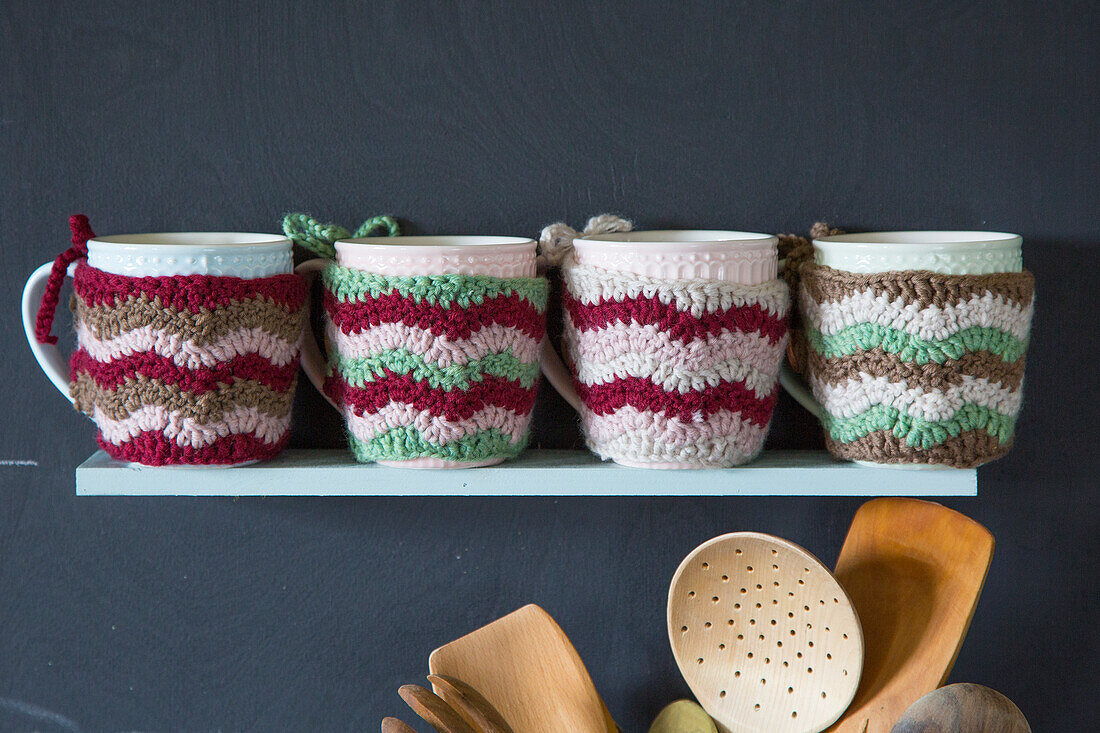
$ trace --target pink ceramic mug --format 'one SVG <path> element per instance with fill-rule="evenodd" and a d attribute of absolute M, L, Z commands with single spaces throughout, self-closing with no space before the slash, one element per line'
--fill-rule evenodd
<path fill-rule="evenodd" d="M 776 383 L 787 337 L 786 319 L 789 297 L 785 284 L 777 278 L 777 238 L 771 235 L 732 231 L 667 230 L 621 232 L 578 237 L 563 265 L 564 349 L 567 367 L 547 343 L 543 349 L 543 371 L 548 380 L 579 413 L 586 440 L 591 450 L 622 465 L 650 468 L 730 467 L 749 461 L 761 450 L 776 397 Z"/>

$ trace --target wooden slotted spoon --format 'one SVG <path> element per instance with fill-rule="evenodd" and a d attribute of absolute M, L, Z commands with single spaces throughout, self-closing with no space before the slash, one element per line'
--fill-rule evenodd
<path fill-rule="evenodd" d="M 717 537 L 699 546 L 684 559 L 673 577 L 668 598 L 668 633 L 676 661 L 691 690 L 722 733 L 757 731 L 769 733 L 818 733 L 838 718 L 848 705 L 856 691 L 862 666 L 863 638 L 859 621 L 845 592 L 829 571 L 806 550 L 785 540 L 761 533 L 740 532 Z"/>
<path fill-rule="evenodd" d="M 856 514 L 840 554 L 835 575 L 850 595 L 863 624 L 866 652 L 863 676 L 853 704 L 831 730 L 840 733 L 886 733 L 912 703 L 942 685 L 952 668 L 972 618 L 990 565 L 995 539 L 982 525 L 959 513 L 933 502 L 904 498 L 880 498 L 865 503 Z"/>
<path fill-rule="evenodd" d="M 528 605 L 432 652 L 429 661 L 430 673 L 459 679 L 476 689 L 501 715 L 515 733 L 546 733 L 550 731 L 576 733 L 615 733 L 617 728 L 595 687 L 580 657 L 564 632 L 543 609 L 535 605 Z"/>

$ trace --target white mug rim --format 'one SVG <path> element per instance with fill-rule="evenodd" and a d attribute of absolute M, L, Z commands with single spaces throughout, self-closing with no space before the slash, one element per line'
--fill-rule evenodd
<path fill-rule="evenodd" d="M 628 249 L 670 246 L 682 251 L 722 249 L 726 247 L 740 249 L 756 247 L 765 248 L 778 246 L 778 238 L 774 235 L 754 232 L 731 230 L 667 229 L 665 230 L 640 230 L 590 235 L 579 237 L 574 240 L 574 247 L 587 245 L 598 245 L 600 250 L 611 249 Z"/>
<path fill-rule="evenodd" d="M 249 247 L 288 247 L 292 245 L 291 240 L 285 236 L 265 233 L 192 231 L 193 232 L 158 232 L 96 236 L 88 240 L 88 245 L 102 245 L 106 247 L 117 248 L 129 247 L 146 248 L 215 249 Z"/>
<path fill-rule="evenodd" d="M 535 247 L 536 243 L 534 239 L 522 237 L 483 235 L 402 235 L 398 236 L 377 236 L 341 239 L 335 243 L 336 249 L 346 248 L 363 249 L 377 247 L 391 248 L 396 247 L 414 247 L 421 251 L 428 252 L 485 247 L 516 249 Z"/>
<path fill-rule="evenodd" d="M 1023 241 L 1021 235 L 1004 232 L 948 230 L 905 230 L 839 234 L 813 239 L 814 246 L 824 253 L 857 252 L 871 253 L 886 248 L 892 253 L 934 254 L 942 252 L 951 253 L 966 251 L 1021 249 Z"/>

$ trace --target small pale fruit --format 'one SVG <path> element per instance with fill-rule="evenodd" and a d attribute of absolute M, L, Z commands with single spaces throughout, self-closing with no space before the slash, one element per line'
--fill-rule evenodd
<path fill-rule="evenodd" d="M 649 733 L 717 733 L 716 725 L 707 713 L 697 703 L 687 700 L 679 700 L 665 707 L 657 717 L 649 729 Z"/>

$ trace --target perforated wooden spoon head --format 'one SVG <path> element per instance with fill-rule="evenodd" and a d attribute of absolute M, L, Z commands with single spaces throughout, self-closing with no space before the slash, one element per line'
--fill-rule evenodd
<path fill-rule="evenodd" d="M 1023 714 L 1015 704 L 1001 693 L 981 685 L 969 683 L 957 683 L 940 688 L 924 696 L 912 705 L 892 728 L 890 733 L 970 733 L 978 731 L 985 733 L 1031 733 L 1031 728 Z"/>
<path fill-rule="evenodd" d="M 855 515 L 837 562 L 836 577 L 845 586 L 864 625 L 866 652 L 864 672 L 855 700 L 832 730 L 838 733 L 886 733 L 912 703 L 942 685 L 954 664 L 978 602 L 993 553 L 994 539 L 985 527 L 962 514 L 934 502 L 905 498 L 880 498 L 864 503 Z"/>
<path fill-rule="evenodd" d="M 572 733 L 606 733 L 617 730 L 580 657 L 564 632 L 544 610 L 535 605 L 528 605 L 432 652 L 429 661 L 430 673 L 460 679 L 476 689 L 503 717 L 515 733 L 545 733 L 549 731 L 568 731 Z"/>
<path fill-rule="evenodd" d="M 740 532 L 717 537 L 697 547 L 684 559 L 673 578 L 668 598 L 668 631 L 674 655 L 682 673 L 699 702 L 716 723 L 721 733 L 757 731 L 772 733 L 818 733 L 839 717 L 855 694 L 862 668 L 863 638 L 860 623 L 845 592 L 829 571 L 811 553 L 785 540 L 761 533 Z"/>

